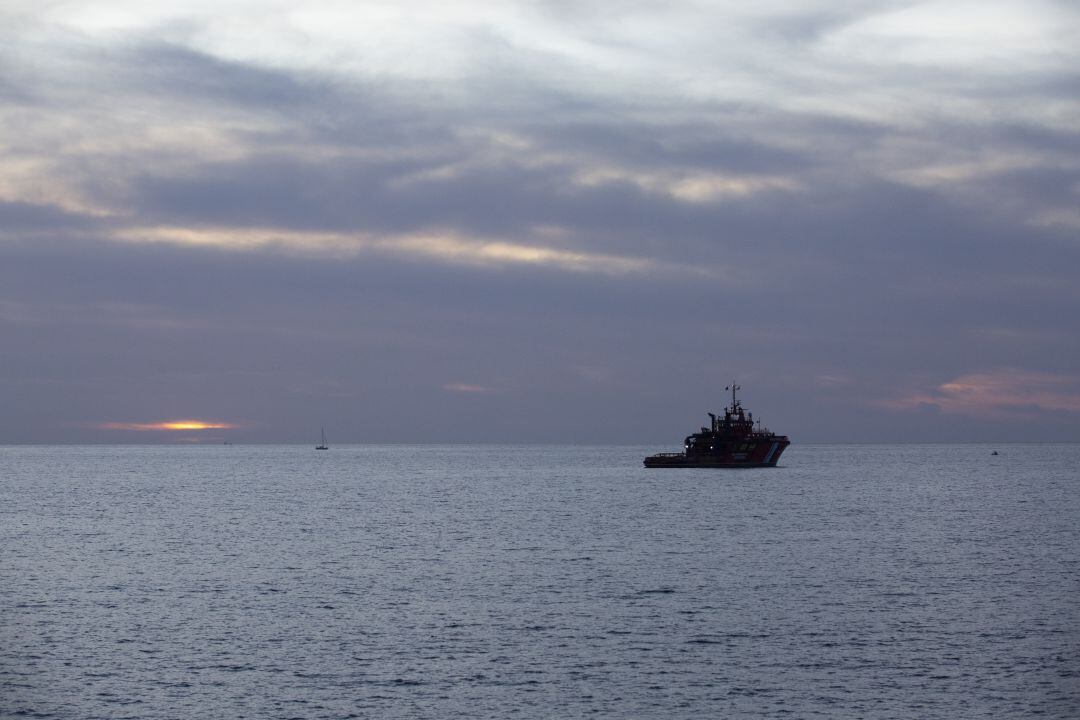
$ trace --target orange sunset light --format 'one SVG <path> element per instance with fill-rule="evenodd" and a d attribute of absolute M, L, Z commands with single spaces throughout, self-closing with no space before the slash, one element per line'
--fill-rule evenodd
<path fill-rule="evenodd" d="M 132 423 L 110 422 L 99 425 L 101 429 L 139 431 L 194 431 L 216 429 L 232 429 L 238 426 L 234 424 L 218 421 L 186 420 L 174 420 L 149 423 Z"/>

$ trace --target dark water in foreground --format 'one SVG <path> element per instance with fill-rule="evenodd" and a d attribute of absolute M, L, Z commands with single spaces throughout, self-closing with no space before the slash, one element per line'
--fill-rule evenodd
<path fill-rule="evenodd" d="M 644 470 L 639 462 L 649 448 L 405 446 L 338 446 L 325 453 L 301 446 L 144 447 L 0 447 L 0 717 L 111 718 L 702 718 L 949 718 L 1080 718 L 1080 445 L 795 446 L 770 470 Z"/>

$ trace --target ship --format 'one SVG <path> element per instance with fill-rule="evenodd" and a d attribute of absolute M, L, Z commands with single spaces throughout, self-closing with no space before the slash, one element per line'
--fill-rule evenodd
<path fill-rule="evenodd" d="M 725 407 L 722 417 L 710 412 L 711 427 L 702 427 L 700 432 L 687 436 L 684 442 L 684 453 L 660 453 L 644 458 L 644 466 L 651 468 L 738 468 L 775 467 L 781 455 L 790 443 L 789 438 L 772 432 L 762 426 L 760 420 L 755 423 L 753 415 L 745 410 L 735 394 L 741 386 L 733 384 L 724 388 L 731 391 L 731 406 Z"/>

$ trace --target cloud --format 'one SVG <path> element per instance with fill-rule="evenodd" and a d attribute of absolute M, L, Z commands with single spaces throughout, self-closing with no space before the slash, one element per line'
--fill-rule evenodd
<path fill-rule="evenodd" d="M 945 413 L 1004 420 L 1010 418 L 1031 418 L 1044 411 L 1080 412 L 1080 379 L 1074 375 L 1054 374 L 1015 369 L 998 369 L 985 372 L 967 374 L 940 385 L 930 392 L 919 392 L 882 402 L 883 407 L 898 410 L 916 410 L 926 407 L 935 408 Z"/>
<path fill-rule="evenodd" d="M 423 233 L 395 236 L 354 235 L 338 233 L 294 232 L 271 229 L 191 229 L 183 227 L 137 227 L 118 231 L 112 235 L 119 240 L 138 243 L 165 243 L 196 246 L 210 246 L 232 251 L 242 251 L 254 248 L 278 248 L 299 253 L 335 257 L 349 257 L 371 252 L 406 258 L 416 258 L 447 263 L 486 266 L 528 265 L 568 271 L 619 275 L 644 273 L 664 268 L 662 264 L 645 258 L 636 258 L 563 250 L 558 248 L 516 243 L 503 240 L 481 240 L 458 237 L 453 233 Z M 696 268 L 686 267 L 683 272 L 698 272 Z M 674 272 L 678 266 L 666 268 Z"/>
<path fill-rule="evenodd" d="M 495 391 L 491 388 L 486 386 L 473 384 L 461 383 L 451 383 L 443 385 L 443 389 L 450 393 L 473 394 L 487 394 Z"/>
<path fill-rule="evenodd" d="M 1069 43 L 1071 35 L 1077 28 L 1076 18 L 1061 5 L 1043 0 L 998 0 L 989 3 L 970 0 L 935 0 L 928 2 L 906 3 L 848 25 L 830 38 L 831 50 L 845 57 L 865 57 L 872 60 L 929 65 L 939 69 L 953 65 L 976 66 L 985 71 L 987 67 L 1015 61 L 1018 56 L 1032 62 L 1057 64 L 1062 58 L 1052 51 Z"/>
<path fill-rule="evenodd" d="M 46 12 L 37 22 L 66 31 L 44 35 L 59 59 L 35 71 L 9 71 L 8 87 L 39 87 L 41 100 L 24 105 L 6 124 L 20 140 L 19 163 L 5 164 L 11 202 L 43 202 L 89 214 L 137 218 L 136 225 L 197 225 L 397 233 L 448 227 L 462 235 L 514 237 L 523 226 L 560 224 L 612 230 L 612 217 L 623 219 L 618 249 L 597 247 L 595 234 L 578 233 L 567 250 L 636 256 L 631 234 L 675 227 L 701 208 L 699 227 L 724 225 L 717 205 L 786 204 L 796 191 L 888 180 L 959 194 L 992 207 L 992 182 L 1017 169 L 1034 179 L 1062 171 L 1061 142 L 1075 144 L 1076 131 L 1052 118 L 1004 116 L 999 103 L 1068 72 L 1054 64 L 1026 66 L 1007 76 L 992 73 L 941 92 L 995 112 L 977 126 L 978 142 L 971 142 L 971 112 L 953 119 L 951 127 L 912 111 L 922 100 L 899 91 L 904 110 L 853 123 L 837 98 L 882 86 L 850 52 L 820 53 L 818 42 L 844 34 L 872 38 L 901 25 L 902 37 L 927 35 L 919 24 L 890 17 L 933 17 L 944 11 L 936 4 L 849 8 L 844 14 L 824 4 L 794 13 L 782 6 L 750 11 L 730 6 L 661 8 L 648 2 L 616 14 L 583 7 L 578 27 L 545 7 L 509 6 L 481 22 L 468 5 L 446 12 L 423 5 L 361 9 L 367 22 L 359 26 L 334 20 L 344 8 L 304 6 L 270 19 L 245 24 L 251 5 L 241 3 L 168 12 L 146 11 L 126 2 L 105 2 L 89 12 Z M 598 63 L 593 54 L 631 55 L 661 75 L 664 63 L 647 52 L 655 43 L 684 60 L 708 26 L 743 28 L 761 41 L 761 56 L 777 55 L 768 28 L 815 27 L 797 46 L 798 66 L 820 71 L 809 79 L 796 75 L 801 92 L 828 96 L 829 104 L 787 104 L 792 93 L 760 94 L 777 74 L 736 63 L 741 72 L 753 72 L 755 96 L 716 97 L 678 91 L 679 83 L 664 84 L 654 93 L 610 94 L 552 81 L 538 61 L 498 72 L 479 61 L 463 65 L 452 91 L 439 92 L 413 77 L 365 63 L 373 49 L 353 41 L 378 27 L 412 53 L 423 27 L 489 28 L 477 46 L 520 58 L 532 46 L 567 63 L 618 77 L 630 72 Z M 1045 226 L 1070 224 L 1069 201 L 1022 192 L 1012 196 L 1031 222 Z M 335 53 L 358 61 L 334 66 L 307 39 L 315 31 Z M 100 52 L 73 51 L 72 28 L 103 44 Z M 1035 96 L 1065 103 L 1055 117 L 1067 117 L 1070 94 L 1045 90 Z M 1054 53 L 1066 49 L 1037 17 L 1033 32 L 1046 34 Z M 924 87 L 926 74 L 897 78 L 906 91 Z M 699 57 L 706 75 L 732 58 Z M 477 40 L 451 34 L 438 46 L 446 49 Z M 1007 142 L 995 128 L 1027 128 Z M 517 34 L 539 19 L 533 42 Z M 1003 3 L 991 15 L 1021 12 L 1013 3 Z M 1048 105 L 1028 97 L 1020 104 L 1026 111 Z M 397 24 L 402 17 L 425 18 L 416 28 Z M 139 113 L 110 112 L 117 107 L 139 107 Z M 1059 133 L 1058 147 L 1048 145 L 1050 131 Z M 969 192 L 980 183 L 991 185 L 984 194 Z M 670 45 L 682 33 L 694 42 Z M 843 78 L 840 88 L 822 75 Z"/>
<path fill-rule="evenodd" d="M 444 413 L 427 437 L 580 439 L 666 437 L 685 407 L 703 405 L 719 372 L 760 393 L 754 408 L 790 408 L 786 430 L 848 440 L 879 421 L 882 437 L 929 434 L 903 402 L 934 402 L 946 420 L 962 410 L 1013 427 L 974 391 L 919 380 L 1000 374 L 968 368 L 1008 368 L 1031 385 L 984 395 L 1045 397 L 1028 410 L 1073 432 L 1052 397 L 1073 392 L 1036 379 L 1069 376 L 1080 363 L 1077 223 L 1080 141 L 1075 8 L 1066 3 L 806 2 L 627 3 L 574 2 L 434 3 L 202 2 L 165 6 L 118 0 L 43 5 L 16 0 L 0 9 L 0 384 L 3 437 L 54 437 L 78 424 L 84 441 L 116 436 L 92 426 L 99 417 L 258 417 L 260 424 L 232 431 L 275 439 L 306 435 L 325 420 L 362 438 L 416 438 L 415 416 Z M 445 378 L 497 378 L 495 391 L 455 423 L 465 382 L 439 385 Z M 886 412 L 871 403 L 883 387 L 916 387 Z M 626 421 L 610 429 L 609 410 Z"/>

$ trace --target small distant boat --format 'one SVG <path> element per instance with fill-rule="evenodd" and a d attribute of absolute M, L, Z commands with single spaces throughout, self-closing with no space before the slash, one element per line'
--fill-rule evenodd
<path fill-rule="evenodd" d="M 317 450 L 328 450 L 329 447 L 326 441 L 324 428 L 321 428 L 321 442 L 314 448 Z"/>
<path fill-rule="evenodd" d="M 991 455 L 994 456 L 996 456 L 1000 454 L 995 450 L 996 451 L 992 451 Z"/>
<path fill-rule="evenodd" d="M 723 418 L 711 413 L 711 427 L 701 427 L 701 432 L 687 436 L 684 442 L 684 453 L 660 453 L 644 458 L 644 466 L 651 468 L 738 468 L 775 467 L 780 456 L 790 443 L 788 436 L 776 434 L 762 427 L 759 420 L 756 429 L 752 414 L 746 412 L 736 397 L 736 392 L 741 386 L 733 384 L 724 389 L 732 392 L 731 406 L 725 408 Z"/>

